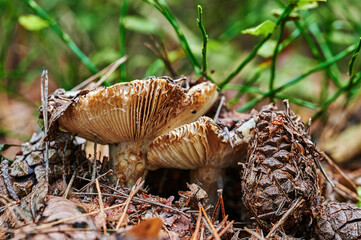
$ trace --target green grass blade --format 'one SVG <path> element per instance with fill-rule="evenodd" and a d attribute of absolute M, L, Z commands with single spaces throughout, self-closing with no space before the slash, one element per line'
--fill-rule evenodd
<path fill-rule="evenodd" d="M 183 50 L 186 54 L 192 65 L 196 74 L 199 76 L 203 73 L 201 73 L 201 68 L 199 63 L 192 51 L 185 36 L 178 23 L 175 17 L 168 7 L 165 1 L 163 0 L 143 0 L 145 1 L 157 9 L 168 21 L 171 25 L 175 31 L 177 35 Z"/>
<path fill-rule="evenodd" d="M 237 68 L 233 71 L 220 83 L 219 87 L 223 90 L 224 86 L 232 80 L 256 55 L 258 51 L 263 45 L 266 41 L 270 39 L 273 33 L 266 35 L 256 46 L 255 46 L 247 57 L 239 64 Z M 293 4 L 289 4 L 285 9 L 281 15 L 277 18 L 276 25 L 279 26 L 284 17 L 289 14 L 290 10 L 291 12 L 293 8 Z"/>
<path fill-rule="evenodd" d="M 311 69 L 290 81 L 279 87 L 274 89 L 273 91 L 269 91 L 263 95 L 250 101 L 246 105 L 236 111 L 241 112 L 248 110 L 260 101 L 267 97 L 268 97 L 272 94 L 274 94 L 283 90 L 299 82 L 305 78 L 306 77 L 313 73 L 324 69 L 338 61 L 354 51 L 357 47 L 357 45 L 351 45 L 345 50 L 336 55 L 332 58 L 328 59 L 327 61 L 323 62 L 314 68 Z"/>
<path fill-rule="evenodd" d="M 203 73 L 201 74 L 206 74 L 207 72 L 207 48 L 208 36 L 206 33 L 205 27 L 204 27 L 202 19 L 202 8 L 199 4 L 198 7 L 198 13 L 197 24 L 201 31 L 202 35 L 202 41 L 203 45 L 202 50 L 202 57 L 203 63 L 201 72 Z"/>
<path fill-rule="evenodd" d="M 93 73 L 97 73 L 98 71 L 97 69 L 90 60 L 80 49 L 74 42 L 70 37 L 68 34 L 64 33 L 54 20 L 37 4 L 34 0 L 24 0 L 40 17 L 47 21 L 48 21 L 50 26 L 53 30 L 66 44 L 81 60 L 91 71 Z"/>
<path fill-rule="evenodd" d="M 123 4 L 121 8 L 119 20 L 119 49 L 120 55 L 121 57 L 125 57 L 126 53 L 125 49 L 126 47 L 125 41 L 126 36 L 125 23 L 125 18 L 127 14 L 128 8 L 128 0 L 123 0 Z M 122 82 L 126 82 L 127 80 L 127 76 L 125 63 L 124 63 L 119 66 L 120 72 L 120 81 Z"/>

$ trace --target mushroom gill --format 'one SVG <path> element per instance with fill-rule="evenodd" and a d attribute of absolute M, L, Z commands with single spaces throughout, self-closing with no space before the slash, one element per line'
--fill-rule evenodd
<path fill-rule="evenodd" d="M 147 159 L 149 170 L 155 170 L 159 168 L 191 169 L 191 175 L 192 181 L 199 180 L 208 194 L 211 202 L 215 201 L 217 196 L 216 191 L 219 188 L 223 188 L 223 179 L 224 169 L 245 158 L 249 140 L 253 134 L 254 126 L 255 123 L 253 118 L 245 122 L 239 122 L 233 130 L 229 131 L 223 129 L 219 126 L 209 117 L 201 117 L 195 122 L 183 125 L 155 139 L 149 147 Z"/>
<path fill-rule="evenodd" d="M 133 185 L 139 177 L 145 176 L 147 167 L 146 154 L 149 144 L 158 136 L 183 124 L 194 121 L 208 110 L 216 100 L 218 93 L 214 84 L 206 82 L 195 85 L 187 91 L 183 89 L 178 85 L 167 79 L 150 78 L 146 80 L 136 80 L 126 83 L 119 83 L 109 87 L 91 91 L 85 95 L 80 96 L 63 114 L 58 121 L 61 127 L 70 132 L 75 133 L 79 136 L 92 141 L 96 138 L 98 143 L 110 145 L 110 168 L 114 169 L 115 175 L 113 181 L 119 179 L 121 184 Z"/>

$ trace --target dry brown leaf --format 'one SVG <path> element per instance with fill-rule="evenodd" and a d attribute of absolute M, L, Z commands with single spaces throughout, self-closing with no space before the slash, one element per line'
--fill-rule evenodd
<path fill-rule="evenodd" d="M 14 235 L 14 239 L 27 239 L 32 240 L 53 239 L 57 239 L 61 240 L 65 239 L 90 240 L 97 239 L 96 227 L 90 217 L 86 216 L 80 216 L 86 213 L 84 209 L 71 201 L 61 197 L 49 196 L 43 214 L 43 220 L 36 226 L 32 225 L 28 225 L 15 231 Z M 63 221 L 56 224 L 50 224 L 57 221 Z M 70 219 L 66 221 L 65 219 Z"/>
<path fill-rule="evenodd" d="M 135 239 L 144 240 L 159 239 L 160 235 L 160 232 L 162 228 L 163 224 L 162 220 L 159 218 L 151 218 L 144 221 L 143 221 L 133 227 L 129 230 L 127 231 L 126 236 Z"/>

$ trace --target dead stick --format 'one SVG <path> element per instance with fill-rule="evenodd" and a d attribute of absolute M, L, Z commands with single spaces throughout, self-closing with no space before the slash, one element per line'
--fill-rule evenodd
<path fill-rule="evenodd" d="M 107 233 L 106 220 L 106 214 L 105 214 L 103 202 L 102 195 L 99 185 L 99 183 L 98 179 L 95 179 L 97 191 L 98 191 L 98 196 L 99 200 L 100 210 L 103 220 L 103 231 L 105 235 Z"/>

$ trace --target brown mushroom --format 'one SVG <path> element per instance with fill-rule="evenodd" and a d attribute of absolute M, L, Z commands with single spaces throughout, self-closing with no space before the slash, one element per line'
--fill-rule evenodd
<path fill-rule="evenodd" d="M 78 98 L 63 114 L 58 120 L 61 127 L 84 138 L 92 141 L 96 138 L 97 143 L 110 145 L 110 168 L 114 169 L 115 175 L 113 181 L 119 179 L 121 184 L 133 185 L 139 177 L 145 176 L 147 167 L 146 160 L 146 153 L 149 145 L 156 137 L 185 123 L 192 122 L 207 111 L 215 101 L 218 95 L 216 85 L 206 82 L 195 85 L 187 91 L 168 79 L 160 79 L 152 78 L 145 80 L 137 80 L 127 83 L 121 83 L 108 87 L 92 91 Z"/>
<path fill-rule="evenodd" d="M 166 134 L 155 139 L 149 147 L 148 152 L 147 161 L 149 170 L 155 170 L 159 168 L 191 169 L 191 175 L 192 181 L 199 180 L 209 195 L 210 201 L 214 202 L 217 196 L 217 188 L 223 188 L 223 177 L 225 168 L 230 166 L 238 161 L 242 161 L 245 157 L 249 140 L 253 134 L 254 124 L 253 118 L 245 122 L 239 122 L 232 131 L 228 131 L 219 127 L 210 117 L 201 117 L 195 122 L 184 125 L 171 131 Z"/>

